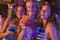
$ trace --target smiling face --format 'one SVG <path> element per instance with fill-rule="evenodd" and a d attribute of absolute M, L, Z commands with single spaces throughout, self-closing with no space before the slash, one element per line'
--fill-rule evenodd
<path fill-rule="evenodd" d="M 31 18 L 32 18 L 36 15 L 37 9 L 37 4 L 31 1 L 27 1 L 26 4 L 27 11 L 27 15 Z"/>
<path fill-rule="evenodd" d="M 25 10 L 22 6 L 18 6 L 16 14 L 19 19 L 23 17 L 22 16 L 25 14 Z"/>
<path fill-rule="evenodd" d="M 40 12 L 41 18 L 42 19 L 48 19 L 48 18 L 51 14 L 51 9 L 49 5 L 44 5 L 41 10 Z"/>

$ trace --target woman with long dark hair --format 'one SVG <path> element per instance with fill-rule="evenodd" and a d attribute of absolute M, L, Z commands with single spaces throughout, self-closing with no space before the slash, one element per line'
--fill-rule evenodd
<path fill-rule="evenodd" d="M 53 7 L 47 2 L 45 2 L 39 12 L 39 14 L 38 21 L 40 22 L 38 22 L 41 27 L 41 28 L 45 29 L 45 34 L 46 34 L 45 38 L 48 38 L 43 40 L 48 40 L 46 39 L 51 40 L 58 40 L 57 35 L 58 23 L 57 25 L 56 18 L 55 17 L 56 13 L 53 9 Z M 40 39 L 41 40 L 44 38 Z"/>

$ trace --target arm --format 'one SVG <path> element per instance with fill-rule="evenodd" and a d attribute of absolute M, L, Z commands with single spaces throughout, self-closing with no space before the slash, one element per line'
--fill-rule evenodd
<path fill-rule="evenodd" d="M 22 40 L 22 38 L 24 33 L 23 29 L 19 34 L 17 40 Z"/>
<path fill-rule="evenodd" d="M 1 30 L 3 33 L 4 31 L 7 27 L 9 23 L 9 18 L 7 18 L 4 22 L 3 26 Z"/>
<path fill-rule="evenodd" d="M 0 33 L 0 38 L 2 38 L 8 35 L 6 32 L 4 33 Z"/>
<path fill-rule="evenodd" d="M 58 40 L 57 35 L 57 31 L 54 24 L 50 23 L 48 23 L 46 27 L 46 30 L 48 30 L 48 32 L 52 40 Z"/>
<path fill-rule="evenodd" d="M 21 23 L 24 21 L 22 20 L 20 20 L 18 27 L 18 36 L 17 40 L 22 40 L 22 39 L 24 32 L 25 26 L 22 26 L 25 24 Z M 20 30 L 20 28 L 21 28 L 21 29 Z M 20 31 L 20 32 L 19 33 L 19 31 Z"/>
<path fill-rule="evenodd" d="M 6 33 L 0 33 L 0 39 L 10 34 L 13 34 L 13 32 L 9 31 L 4 32 Z"/>
<path fill-rule="evenodd" d="M 20 30 L 20 26 L 21 28 L 20 23 L 20 21 L 17 28 L 17 32 L 19 35 Z"/>
<path fill-rule="evenodd" d="M 17 33 L 21 32 L 22 29 L 25 29 L 25 22 L 24 24 L 22 19 L 21 19 L 18 25 Z M 24 26 L 24 27 L 23 28 L 23 26 Z"/>

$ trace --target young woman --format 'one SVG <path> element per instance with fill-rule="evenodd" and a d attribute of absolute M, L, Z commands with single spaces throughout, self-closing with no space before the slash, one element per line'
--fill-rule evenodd
<path fill-rule="evenodd" d="M 36 33 L 35 33 L 37 25 L 36 18 L 38 10 L 37 2 L 34 0 L 27 0 L 26 3 L 27 15 L 31 20 L 32 22 L 30 26 L 31 26 L 31 30 L 32 29 L 34 34 L 31 35 L 34 37 L 35 37 Z"/>
<path fill-rule="evenodd" d="M 20 20 L 25 13 L 25 11 L 24 6 L 20 5 L 18 5 L 16 11 L 15 15 L 13 12 L 11 16 L 12 17 L 7 17 L 3 25 L 2 31 L 0 32 L 5 32 L 9 27 L 9 25 L 14 21 L 12 20 L 17 20 L 13 22 L 17 23 L 15 24 L 17 25 L 16 28 L 18 28 L 18 25 Z M 9 40 L 14 40 L 10 38 Z"/>
<path fill-rule="evenodd" d="M 17 19 L 17 20 L 20 20 L 25 13 L 25 9 L 24 9 L 24 6 L 20 5 L 17 6 L 16 13 L 15 14 L 13 13 L 11 14 L 11 17 L 7 17 L 3 25 L 2 32 L 4 32 L 6 28 L 12 20 Z M 22 11 L 22 10 L 24 10 Z M 24 12 L 23 11 L 24 11 Z"/>
<path fill-rule="evenodd" d="M 19 25 L 20 33 L 19 31 L 18 39 L 16 40 L 33 40 L 31 39 L 32 37 L 31 38 L 32 31 L 31 27 L 30 29 L 31 25 L 30 27 L 31 21 L 28 16 L 24 15 L 20 21 Z"/>
<path fill-rule="evenodd" d="M 54 10 L 51 10 L 53 9 L 52 6 L 48 2 L 45 2 L 40 10 L 40 13 L 39 13 L 39 25 L 43 26 L 41 28 L 45 29 L 45 35 L 44 36 L 42 36 L 43 38 L 41 38 L 40 40 L 43 40 L 44 39 L 44 40 L 58 40 L 58 37 L 57 37 L 57 29 L 58 29 L 58 24 L 57 25 L 56 18 L 55 18 L 56 13 L 55 12 Z M 45 38 L 45 37 L 47 37 Z M 44 38 L 45 38 L 45 39 Z M 47 39 L 46 39 L 47 38 Z"/>
<path fill-rule="evenodd" d="M 27 16 L 31 20 L 31 24 L 29 26 L 27 26 L 29 24 L 29 22 L 27 23 L 27 25 L 24 25 L 25 23 L 22 24 L 26 27 L 24 31 L 22 31 L 19 33 L 18 40 L 34 40 L 34 36 L 35 36 L 35 30 L 37 26 L 36 25 L 37 23 L 35 22 L 35 18 L 37 13 L 37 9 L 39 8 L 37 7 L 37 2 L 35 0 L 33 1 L 33 0 L 28 0 L 26 1 L 26 9 L 27 10 L 26 13 L 27 13 Z M 26 20 L 26 17 L 24 17 L 25 19 L 24 21 Z M 29 32 L 26 32 L 26 30 Z M 22 37 L 23 34 L 23 37 Z M 26 26 L 27 26 L 27 27 Z M 24 27 L 23 27 L 24 28 Z M 34 34 L 33 33 L 34 33 Z M 25 34 L 25 35 L 24 34 Z"/>

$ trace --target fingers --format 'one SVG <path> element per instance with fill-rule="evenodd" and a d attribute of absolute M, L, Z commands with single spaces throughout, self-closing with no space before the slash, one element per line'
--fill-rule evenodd
<path fill-rule="evenodd" d="M 40 40 L 44 40 L 45 38 L 45 33 L 41 33 L 39 34 L 38 34 L 36 39 Z"/>
<path fill-rule="evenodd" d="M 12 34 L 13 36 L 14 32 L 12 32 L 8 30 L 5 32 L 9 35 L 10 34 Z"/>

